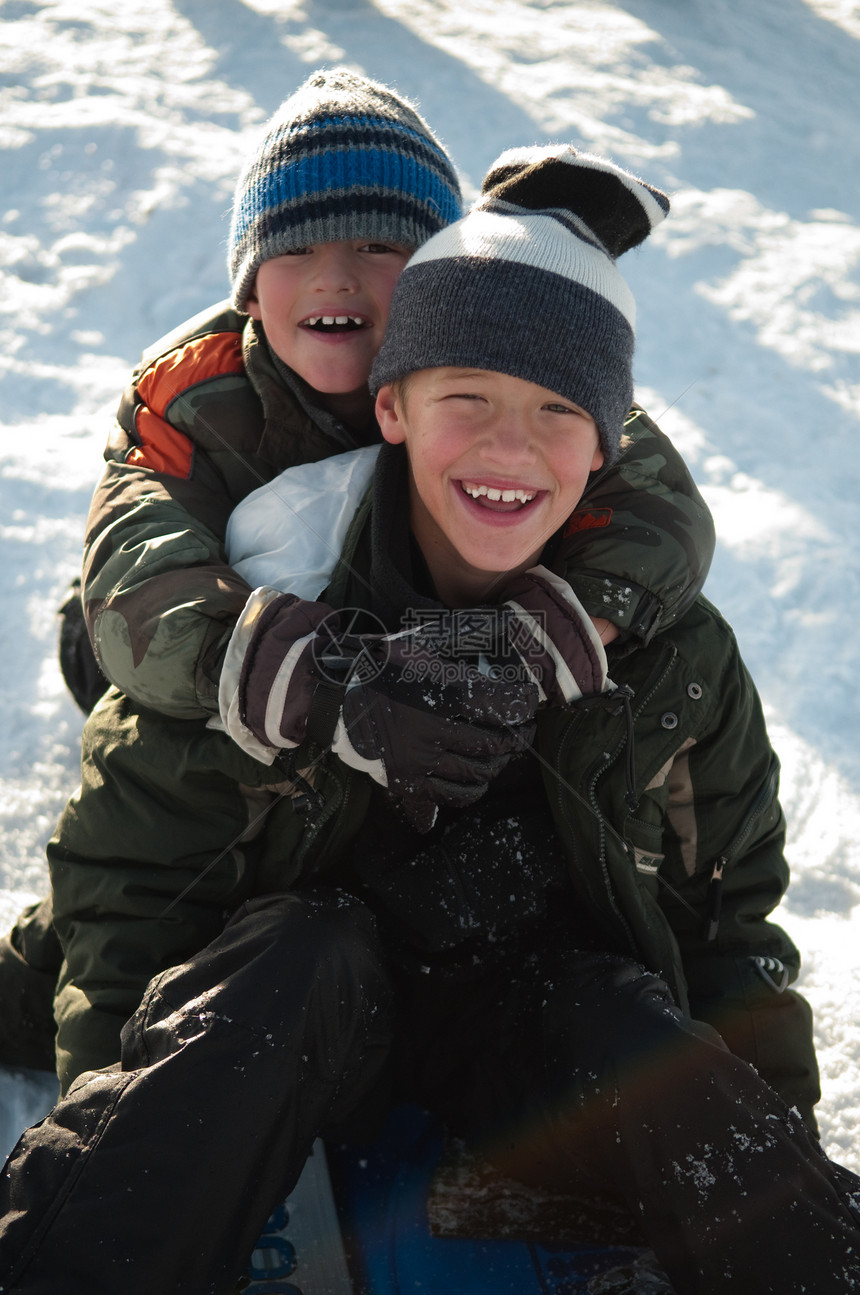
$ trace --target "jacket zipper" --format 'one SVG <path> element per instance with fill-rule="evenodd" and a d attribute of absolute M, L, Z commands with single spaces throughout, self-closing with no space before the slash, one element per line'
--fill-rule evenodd
<path fill-rule="evenodd" d="M 606 865 L 606 824 L 597 800 L 596 789 L 598 780 L 619 757 L 625 746 L 633 743 L 633 723 L 665 680 L 677 655 L 674 649 L 669 646 L 664 649 L 666 656 L 664 667 L 659 668 L 653 681 L 640 698 L 637 706 L 633 709 L 632 701 L 628 696 L 627 705 L 627 723 L 625 735 L 594 773 L 588 787 L 589 802 L 599 824 L 601 869 L 604 877 L 605 886 L 613 907 L 624 929 L 631 947 L 638 956 L 638 949 L 631 927 L 616 903 Z M 628 752 L 628 760 L 632 763 L 632 747 Z M 630 807 L 630 788 L 625 799 Z M 628 769 L 628 781 L 632 773 Z"/>
<path fill-rule="evenodd" d="M 306 823 L 295 858 L 297 866 L 297 880 L 302 877 L 305 864 L 312 846 L 316 843 L 335 815 L 344 811 L 350 798 L 351 780 L 347 775 L 345 788 L 338 779 L 336 788 L 327 798 L 318 790 L 297 770 L 286 764 L 285 769 L 286 775 L 300 791 L 294 798 L 294 811 L 305 818 Z M 322 749 L 312 764 L 311 769 L 329 753 Z M 306 876 L 313 876 L 319 868 L 312 868 Z"/>
<path fill-rule="evenodd" d="M 766 781 L 749 812 L 740 829 L 727 848 L 714 862 L 708 888 L 707 915 L 702 933 L 704 939 L 711 943 L 716 937 L 718 932 L 721 913 L 724 871 L 735 859 L 764 810 L 772 803 L 776 792 L 780 768 L 777 760 L 774 755 Z"/>
<path fill-rule="evenodd" d="M 604 886 L 612 908 L 625 934 L 628 943 L 635 956 L 639 958 L 639 952 L 632 928 L 617 903 L 612 887 L 606 862 L 606 824 L 598 803 L 596 793 L 596 785 L 599 778 L 617 758 L 622 748 L 620 745 L 613 753 L 608 753 L 607 757 L 595 771 L 588 786 L 588 801 L 592 811 L 598 822 L 599 836 L 599 857 Z"/>

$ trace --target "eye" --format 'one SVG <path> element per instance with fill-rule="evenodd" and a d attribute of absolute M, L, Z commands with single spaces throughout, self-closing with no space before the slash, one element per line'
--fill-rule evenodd
<path fill-rule="evenodd" d="M 397 254 L 405 256 L 411 255 L 410 250 L 403 247 L 374 242 L 370 242 L 359 247 L 357 251 L 376 255 L 389 254 Z"/>
<path fill-rule="evenodd" d="M 588 413 L 575 404 L 552 401 L 543 405 L 541 409 L 550 413 L 580 419 L 589 423 L 593 421 Z"/>

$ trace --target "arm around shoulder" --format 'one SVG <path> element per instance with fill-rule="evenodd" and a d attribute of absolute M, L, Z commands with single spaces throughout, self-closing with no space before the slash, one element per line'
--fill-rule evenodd
<path fill-rule="evenodd" d="M 236 502 L 263 479 L 254 451 L 262 433 L 262 409 L 244 374 L 242 317 L 221 309 L 199 317 L 147 353 L 121 403 L 116 426 L 105 453 L 107 466 L 95 492 L 87 524 L 83 577 L 83 602 L 90 634 L 103 674 L 140 704 L 182 719 L 216 714 L 218 679 L 224 648 L 250 590 L 228 565 L 223 544 L 227 520 Z"/>
<path fill-rule="evenodd" d="M 595 473 L 579 505 L 566 524 L 552 565 L 564 575 L 592 619 L 610 621 L 622 635 L 644 643 L 676 622 L 692 604 L 704 585 L 714 552 L 715 534 L 712 516 L 678 450 L 645 411 L 635 406 L 627 417 L 619 456 L 613 464 Z"/>

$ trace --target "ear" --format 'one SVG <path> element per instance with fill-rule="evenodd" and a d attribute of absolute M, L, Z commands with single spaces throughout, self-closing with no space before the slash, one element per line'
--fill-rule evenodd
<path fill-rule="evenodd" d="M 262 315 L 256 290 L 256 279 L 248 293 L 246 298 L 245 309 L 250 316 L 258 321 L 262 321 Z"/>
<path fill-rule="evenodd" d="M 405 442 L 405 426 L 402 405 L 392 386 L 388 384 L 380 388 L 376 401 L 375 412 L 382 436 L 389 444 L 399 444 Z"/>
<path fill-rule="evenodd" d="M 605 459 L 603 450 L 599 444 L 598 444 L 593 457 L 590 469 L 590 472 L 594 472 L 603 466 Z"/>

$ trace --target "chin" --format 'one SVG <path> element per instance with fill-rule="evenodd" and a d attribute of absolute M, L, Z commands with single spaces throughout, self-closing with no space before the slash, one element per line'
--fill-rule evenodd
<path fill-rule="evenodd" d="M 516 575 L 536 564 L 538 556 L 532 556 L 524 559 L 520 553 L 511 556 L 510 561 L 506 563 L 503 555 L 495 554 L 492 559 L 479 559 L 475 561 L 465 561 L 464 564 L 470 575 L 472 583 L 484 583 L 488 589 L 488 597 L 493 597 Z"/>
<path fill-rule="evenodd" d="M 491 554 L 478 553 L 464 559 L 473 570 L 489 577 L 503 575 L 512 570 L 524 569 L 534 564 L 543 546 L 542 544 L 521 544 L 506 551 L 496 547 Z"/>

